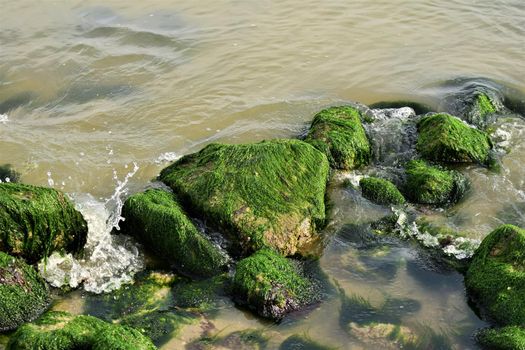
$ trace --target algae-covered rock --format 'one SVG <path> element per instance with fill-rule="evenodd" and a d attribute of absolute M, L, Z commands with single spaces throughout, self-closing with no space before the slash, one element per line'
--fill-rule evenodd
<path fill-rule="evenodd" d="M 309 132 L 305 140 L 326 154 L 332 167 L 339 169 L 354 169 L 368 164 L 371 158 L 371 148 L 363 127 L 361 121 L 361 112 L 357 109 L 351 106 L 342 106 L 338 107 L 333 107 L 320 111 L 314 118 Z"/>
<path fill-rule="evenodd" d="M 45 281 L 38 274 L 34 268 L 28 265 L 20 259 L 12 257 L 7 254 L 0 252 L 0 332 L 16 328 L 25 322 L 29 322 L 38 317 L 48 307 L 50 300 L 49 291 Z"/>
<path fill-rule="evenodd" d="M 268 337 L 263 334 L 262 330 L 252 329 L 247 329 L 245 330 L 232 332 L 226 335 L 216 334 L 212 334 L 206 335 L 194 341 L 186 346 L 186 350 L 221 350 L 225 349 L 246 350 L 262 350 L 267 349 Z"/>
<path fill-rule="evenodd" d="M 126 219 L 121 225 L 122 232 L 134 236 L 139 241 L 174 266 L 182 273 L 192 276 L 212 276 L 225 270 L 227 258 L 223 252 L 198 230 L 175 199 L 173 194 L 160 189 L 152 189 L 133 195 L 126 200 L 121 215 Z"/>
<path fill-rule="evenodd" d="M 128 349 L 145 350 L 156 349 L 149 339 L 143 336 L 137 331 L 121 326 L 107 323 L 95 317 L 82 315 L 74 316 L 65 312 L 48 312 L 36 321 L 22 326 L 12 335 L 6 350 L 31 350 L 35 349 L 48 350 L 106 349 Z"/>
<path fill-rule="evenodd" d="M 301 275 L 297 268 L 292 262 L 270 249 L 263 249 L 242 260 L 238 263 L 233 282 L 233 293 L 235 301 L 242 305 L 246 305 L 264 317 L 274 319 L 281 319 L 288 313 L 314 301 L 315 297 L 315 289 L 311 281 Z"/>
<path fill-rule="evenodd" d="M 292 255 L 298 253 L 308 254 L 308 248 L 321 238 L 314 232 L 325 223 L 325 208 L 324 199 L 329 166 L 325 156 L 309 144 L 298 140 L 273 140 L 254 144 L 231 145 L 217 144 L 209 145 L 197 153 L 185 156 L 160 172 L 160 179 L 174 190 L 174 191 L 193 212 L 206 219 L 210 224 L 230 233 L 230 237 L 236 244 L 232 251 L 239 253 L 239 246 L 246 252 L 255 251 L 265 246 L 272 247 L 285 255 Z"/>
<path fill-rule="evenodd" d="M 228 285 L 229 280 L 228 276 L 224 274 L 206 280 L 186 282 L 180 282 L 175 285 L 172 290 L 174 299 L 174 304 L 179 307 L 195 310 L 202 312 L 211 310 L 217 303 L 220 296 L 227 295 L 225 290 Z"/>
<path fill-rule="evenodd" d="M 479 332 L 476 337 L 478 342 L 482 347 L 483 349 L 492 350 L 525 350 L 525 329 L 518 326 L 506 326 L 508 327 L 485 329 Z"/>
<path fill-rule="evenodd" d="M 387 180 L 379 178 L 372 177 L 368 177 L 360 180 L 359 184 L 362 190 L 362 193 L 364 197 L 378 204 L 388 205 L 391 204 L 401 204 L 405 203 L 405 199 L 394 184 Z"/>
<path fill-rule="evenodd" d="M 493 231 L 484 239 L 474 255 L 470 266 L 465 277 L 465 281 L 467 289 L 487 314 L 491 318 L 503 325 L 525 325 L 525 230 L 512 225 L 502 225 Z"/>
<path fill-rule="evenodd" d="M 327 346 L 308 338 L 307 336 L 302 336 L 297 334 L 289 337 L 280 345 L 279 350 L 334 350 L 335 348 Z"/>
<path fill-rule="evenodd" d="M 83 247 L 87 238 L 87 224 L 80 213 L 76 210 L 65 194 L 53 189 L 22 184 L 8 183 L 0 183 L 0 251 L 5 251 L 12 255 L 25 258 L 28 262 L 33 263 L 49 255 L 54 251 L 79 252 Z"/>
<path fill-rule="evenodd" d="M 474 128 L 470 127 L 459 119 L 450 115 L 442 113 L 423 117 L 417 124 L 419 134 L 416 147 L 418 151 L 425 158 L 429 160 L 450 163 L 468 163 L 472 162 L 484 164 L 488 161 L 490 151 L 492 147 L 491 141 L 487 134 Z"/>
<path fill-rule="evenodd" d="M 445 170 L 436 166 L 432 166 L 421 160 L 416 160 L 408 162 L 405 169 L 406 173 L 406 178 L 405 193 L 412 202 L 423 204 L 429 204 L 438 205 L 454 203 L 461 199 L 469 187 L 469 183 L 465 176 L 458 172 L 453 170 Z"/>

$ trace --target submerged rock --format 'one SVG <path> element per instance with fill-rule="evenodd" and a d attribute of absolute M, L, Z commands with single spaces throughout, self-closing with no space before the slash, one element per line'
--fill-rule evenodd
<path fill-rule="evenodd" d="M 227 294 L 225 290 L 228 285 L 229 280 L 228 276 L 224 274 L 206 280 L 177 283 L 172 290 L 174 298 L 174 304 L 178 307 L 204 312 L 212 310 L 217 303 L 220 296 Z"/>
<path fill-rule="evenodd" d="M 308 279 L 302 276 L 298 269 L 292 262 L 270 249 L 263 249 L 242 260 L 238 263 L 233 282 L 233 293 L 235 301 L 242 305 L 246 305 L 263 317 L 280 320 L 287 314 L 315 301 L 317 297 L 313 283 Z"/>
<path fill-rule="evenodd" d="M 309 132 L 305 140 L 326 154 L 333 168 L 351 170 L 368 164 L 371 158 L 371 147 L 361 122 L 361 113 L 357 108 L 350 106 L 341 106 L 339 107 L 332 107 L 319 112 L 314 118 Z"/>
<path fill-rule="evenodd" d="M 233 332 L 221 337 L 220 334 L 214 334 L 206 335 L 194 341 L 186 346 L 186 350 L 221 350 L 225 349 L 246 350 L 262 350 L 267 349 L 268 337 L 263 334 L 262 330 L 252 329 L 247 329 L 245 330 Z"/>
<path fill-rule="evenodd" d="M 208 220 L 210 224 L 230 233 L 234 246 L 231 250 L 239 252 L 239 247 L 245 252 L 255 251 L 266 246 L 272 247 L 285 255 L 301 254 L 308 255 L 310 246 L 321 238 L 314 232 L 325 224 L 325 206 L 324 199 L 329 168 L 326 158 L 323 154 L 307 143 L 297 140 L 273 140 L 252 144 L 232 145 L 210 144 L 199 152 L 185 156 L 160 172 L 160 179 L 173 189 L 191 211 Z"/>
<path fill-rule="evenodd" d="M 121 215 L 126 219 L 121 225 L 122 232 L 133 236 L 140 242 L 157 254 L 171 265 L 175 266 L 179 272 L 192 276 L 211 276 L 223 272 L 227 263 L 227 257 L 222 251 L 198 230 L 175 199 L 173 194 L 160 189 L 150 189 L 143 193 L 138 193 L 128 198 L 125 202 Z"/>
<path fill-rule="evenodd" d="M 35 322 L 23 325 L 12 335 L 6 350 L 31 350 L 36 349 L 51 350 L 104 349 L 127 350 L 144 350 L 157 349 L 149 339 L 136 330 L 126 327 L 107 323 L 95 317 L 82 315 L 74 316 L 64 312 L 48 312 Z"/>
<path fill-rule="evenodd" d="M 38 274 L 34 268 L 28 265 L 20 259 L 12 257 L 7 254 L 0 252 L 0 332 L 8 330 L 15 329 L 23 323 L 32 321 L 43 313 L 48 306 L 50 301 L 49 291 L 45 282 Z"/>
<path fill-rule="evenodd" d="M 334 348 L 329 346 L 323 345 L 313 340 L 312 340 L 305 336 L 297 335 L 293 335 L 289 337 L 280 345 L 279 350 L 334 350 Z"/>
<path fill-rule="evenodd" d="M 490 318 L 504 325 L 525 325 L 525 319 L 525 236 L 525 230 L 512 225 L 502 225 L 493 231 L 484 239 L 474 255 L 470 266 L 465 277 L 466 288 Z"/>
<path fill-rule="evenodd" d="M 64 193 L 52 189 L 22 184 L 8 183 L 0 183 L 0 251 L 25 258 L 28 262 L 33 263 L 49 255 L 54 251 L 79 252 L 87 241 L 87 223 Z"/>
<path fill-rule="evenodd" d="M 406 173 L 406 179 L 405 192 L 408 198 L 413 202 L 423 204 L 441 205 L 454 203 L 461 199 L 469 187 L 469 182 L 464 175 L 454 170 L 445 170 L 436 166 L 432 166 L 421 160 L 415 160 L 408 162 L 405 169 Z"/>
<path fill-rule="evenodd" d="M 518 326 L 506 326 L 508 327 L 485 329 L 478 333 L 476 337 L 478 342 L 484 349 L 491 350 L 525 350 L 525 329 Z"/>
<path fill-rule="evenodd" d="M 401 204 L 405 203 L 405 199 L 394 184 L 387 180 L 379 178 L 372 177 L 368 177 L 360 180 L 359 184 L 362 190 L 362 193 L 364 197 L 378 204 L 388 205 L 389 204 Z"/>
<path fill-rule="evenodd" d="M 449 163 L 477 163 L 486 164 L 489 159 L 489 152 L 492 147 L 492 143 L 487 134 L 469 126 L 459 119 L 453 116 L 442 113 L 423 117 L 417 124 L 419 134 L 416 148 L 423 157 L 428 160 Z"/>

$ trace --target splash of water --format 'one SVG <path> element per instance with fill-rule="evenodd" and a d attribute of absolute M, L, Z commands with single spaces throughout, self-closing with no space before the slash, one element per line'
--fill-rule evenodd
<path fill-rule="evenodd" d="M 160 154 L 155 161 L 156 164 L 161 164 L 167 162 L 172 162 L 177 160 L 181 158 L 181 156 L 174 152 L 166 152 L 161 154 Z"/>
<path fill-rule="evenodd" d="M 118 182 L 114 194 L 104 202 L 99 201 L 90 195 L 79 195 L 74 198 L 77 205 L 77 209 L 82 213 L 88 224 L 88 235 L 83 256 L 78 258 L 68 254 L 54 253 L 46 259 L 41 261 L 38 266 L 41 274 L 52 286 L 58 287 L 68 286 L 75 289 L 82 284 L 86 291 L 97 293 L 109 292 L 119 288 L 124 284 L 132 282 L 134 274 L 143 268 L 143 258 L 136 244 L 128 237 L 121 235 L 111 235 L 112 228 L 118 228 L 119 221 L 123 219 L 120 215 L 123 204 L 123 198 L 127 193 L 127 183 L 138 170 L 138 166 L 134 163 L 134 169 L 127 174 L 123 180 L 119 181 L 115 171 L 114 176 Z"/>
<path fill-rule="evenodd" d="M 6 114 L 0 114 L 0 124 L 6 124 L 9 120 L 8 115 Z"/>

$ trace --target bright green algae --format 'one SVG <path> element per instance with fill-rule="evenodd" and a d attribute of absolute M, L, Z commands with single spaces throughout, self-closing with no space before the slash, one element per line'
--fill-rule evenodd
<path fill-rule="evenodd" d="M 25 258 L 28 262 L 33 263 L 49 255 L 54 251 L 79 252 L 83 247 L 87 238 L 87 224 L 80 213 L 76 210 L 65 194 L 53 189 L 22 184 L 8 183 L 0 183 L 0 251 Z"/>
<path fill-rule="evenodd" d="M 309 132 L 305 140 L 313 145 L 321 151 L 326 154 L 332 167 L 339 169 L 353 169 L 369 164 L 371 157 L 371 147 L 361 121 L 361 112 L 356 108 L 349 106 L 341 106 L 339 107 L 333 107 L 320 111 L 314 118 Z"/>
<path fill-rule="evenodd" d="M 361 179 L 359 183 L 364 197 L 378 204 L 388 205 L 391 204 L 405 204 L 405 199 L 395 185 L 391 182 L 387 180 L 379 178 L 371 177 Z"/>
<path fill-rule="evenodd" d="M 118 325 L 109 324 L 95 317 L 82 315 L 74 316 L 64 312 L 48 312 L 35 322 L 23 325 L 12 335 L 6 350 L 69 350 L 86 349 L 145 350 L 156 349 L 149 339 L 136 330 Z"/>
<path fill-rule="evenodd" d="M 0 252 L 0 332 L 8 330 L 15 329 L 22 324 L 31 321 L 40 315 L 47 307 L 50 301 L 49 291 L 45 281 L 41 278 L 33 267 L 28 265 L 20 259 L 12 257 L 7 254 Z"/>
<path fill-rule="evenodd" d="M 169 186 L 192 212 L 208 220 L 208 223 L 229 233 L 236 248 L 240 247 L 245 254 L 267 246 L 272 247 L 285 255 L 303 253 L 304 247 L 309 247 L 321 237 L 314 232 L 325 224 L 325 205 L 324 200 L 329 167 L 326 157 L 311 145 L 299 140 L 273 140 L 252 144 L 231 145 L 217 144 L 210 144 L 199 152 L 185 156 L 160 172 L 160 179 Z"/>
<path fill-rule="evenodd" d="M 413 160 L 406 164 L 405 170 L 407 175 L 405 189 L 405 193 L 412 202 L 423 204 L 435 204 L 433 205 L 454 203 L 463 197 L 469 186 L 468 180 L 459 172 L 452 170 L 445 170 L 436 166 L 432 166 L 421 160 Z"/>
<path fill-rule="evenodd" d="M 260 315 L 267 318 L 280 319 L 287 313 L 298 309 L 314 300 L 314 288 L 311 282 L 300 274 L 296 266 L 289 260 L 270 249 L 263 249 L 242 260 L 238 263 L 233 282 L 233 294 L 236 301 L 253 309 Z"/>
<path fill-rule="evenodd" d="M 136 194 L 128 198 L 125 202 L 122 213 L 125 220 L 121 225 L 122 232 L 133 236 L 142 243 L 172 265 L 180 272 L 192 276 L 210 276 L 220 273 L 225 270 L 227 259 L 224 253 L 197 229 L 176 200 L 173 194 L 159 189 L 150 189 L 143 193 Z"/>
<path fill-rule="evenodd" d="M 419 134 L 416 148 L 425 159 L 448 163 L 467 163 L 472 162 L 484 164 L 488 161 L 489 155 L 492 145 L 490 139 L 486 133 L 470 127 L 459 119 L 450 115 L 442 113 L 423 117 L 417 124 Z"/>
<path fill-rule="evenodd" d="M 525 331 L 522 327 L 516 326 L 507 326 L 507 327 L 491 329 L 485 329 L 478 333 L 477 336 L 478 343 L 485 349 L 489 350 L 525 350 Z"/>
<path fill-rule="evenodd" d="M 525 325 L 525 319 L 525 230 L 512 225 L 502 225 L 487 236 L 476 251 L 465 278 L 467 289 L 490 318 L 503 325 Z"/>

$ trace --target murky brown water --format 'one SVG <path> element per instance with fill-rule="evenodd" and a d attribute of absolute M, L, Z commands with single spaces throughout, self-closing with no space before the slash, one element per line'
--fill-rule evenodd
<path fill-rule="evenodd" d="M 136 161 L 139 169 L 129 184 L 132 191 L 143 188 L 171 158 L 197 150 L 211 141 L 248 142 L 277 137 L 293 137 L 304 131 L 315 112 L 328 105 L 350 101 L 366 103 L 401 98 L 426 102 L 438 109 L 440 96 L 439 83 L 457 77 L 484 77 L 525 92 L 525 4 L 522 0 L 386 1 L 187 1 L 4 1 L 0 2 L 0 164 L 10 163 L 21 173 L 23 182 L 42 185 L 51 184 L 71 194 L 89 193 L 96 197 L 109 197 Z M 416 299 L 421 305 L 418 311 L 402 316 L 405 324 L 423 323 L 444 332 L 458 348 L 473 347 L 469 334 L 482 324 L 466 304 L 460 275 L 424 274 L 413 248 L 394 245 L 391 254 L 359 267 L 359 254 L 373 254 L 336 239 L 327 248 L 320 264 L 327 276 L 348 294 L 357 294 L 380 303 L 385 294 Z M 502 123 L 512 135 L 510 152 L 503 160 L 503 172 L 498 175 L 477 167 L 465 169 L 473 184 L 472 194 L 455 208 L 432 215 L 431 219 L 471 233 L 478 239 L 503 222 L 525 225 L 525 165 L 524 122 L 518 119 Z M 359 345 L 339 326 L 340 300 L 334 296 L 306 315 L 300 315 L 278 326 L 268 325 L 230 306 L 223 309 L 214 321 L 218 327 L 231 329 L 261 327 L 272 333 L 271 349 L 291 333 L 307 333 L 311 338 L 343 349 L 359 349 Z M 339 208 L 334 218 L 334 228 L 383 215 L 382 209 L 364 203 L 348 190 L 335 189 L 333 195 Z M 187 334 L 165 345 L 166 350 L 179 348 L 195 329 L 189 329 Z M 389 278 L 373 273 L 394 264 L 400 265 L 397 273 Z M 77 301 L 72 303 L 72 311 L 82 311 Z"/>

